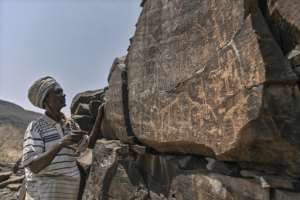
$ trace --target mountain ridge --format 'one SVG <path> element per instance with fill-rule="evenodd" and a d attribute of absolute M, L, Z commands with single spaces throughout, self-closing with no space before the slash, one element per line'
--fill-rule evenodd
<path fill-rule="evenodd" d="M 33 120 L 39 118 L 41 114 L 33 111 L 27 110 L 16 104 L 5 100 L 0 100 L 0 162 L 14 162 L 21 156 L 23 139 L 24 133 L 29 123 Z"/>

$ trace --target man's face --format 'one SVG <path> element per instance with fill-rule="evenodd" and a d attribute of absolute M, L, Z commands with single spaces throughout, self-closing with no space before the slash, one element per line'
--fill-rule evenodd
<path fill-rule="evenodd" d="M 65 95 L 62 88 L 58 87 L 53 87 L 55 88 L 50 89 L 47 95 L 45 102 L 48 105 L 53 109 L 55 109 L 59 110 L 65 106 L 66 106 L 66 102 Z"/>

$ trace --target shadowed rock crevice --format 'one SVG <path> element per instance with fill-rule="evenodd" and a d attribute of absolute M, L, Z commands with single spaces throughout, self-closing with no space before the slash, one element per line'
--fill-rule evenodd
<path fill-rule="evenodd" d="M 300 6 L 299 1 L 289 0 L 285 1 L 279 0 L 266 0 L 260 1 L 263 5 L 261 7 L 264 11 L 264 15 L 275 38 L 283 53 L 290 63 L 292 68 L 297 75 L 300 80 L 299 66 L 300 62 L 300 50 L 299 46 L 300 40 L 300 22 L 299 24 L 300 19 L 297 14 L 299 10 Z M 299 87 L 299 81 L 298 84 Z"/>
<path fill-rule="evenodd" d="M 267 79 L 264 87 L 263 98 L 263 105 L 260 112 L 260 120 L 262 124 L 269 124 L 269 130 L 262 131 L 263 135 L 260 135 L 255 139 L 254 146 L 264 148 L 267 144 L 271 147 L 277 147 L 265 152 L 270 152 L 265 158 L 274 157 L 270 154 L 277 155 L 278 163 L 282 160 L 286 160 L 286 172 L 298 176 L 299 172 L 295 166 L 299 165 L 298 161 L 299 153 L 299 128 L 296 124 L 300 120 L 299 115 L 299 89 L 295 86 L 299 80 L 299 75 L 295 69 L 292 62 L 289 62 L 288 55 L 297 45 L 297 39 L 300 35 L 300 31 L 287 11 L 293 13 L 293 9 L 298 7 L 299 3 L 292 1 L 263 0 L 265 1 L 259 1 L 259 6 L 263 16 L 259 13 L 252 16 L 253 20 L 253 26 L 257 27 L 259 38 L 259 43 L 266 65 L 266 75 Z M 288 5 L 292 7 L 288 10 L 285 9 Z M 270 146 L 270 142 L 275 144 Z M 264 18 L 264 20 L 260 19 L 258 18 Z M 268 32 L 270 33 L 268 37 Z"/>
<path fill-rule="evenodd" d="M 259 5 L 273 34 L 278 44 L 281 48 L 284 55 L 288 55 L 299 43 L 300 36 L 299 22 L 295 21 L 300 18 L 295 15 L 295 10 L 298 10 L 300 5 L 298 1 L 292 0 L 283 1 L 281 0 L 263 0 L 259 1 Z"/>
<path fill-rule="evenodd" d="M 84 199 L 97 199 L 101 200 L 106 198 L 102 193 L 98 196 L 98 192 L 106 188 L 109 199 L 170 200 L 180 199 L 185 200 L 213 200 L 217 199 L 224 200 L 231 200 L 235 199 L 242 200 L 270 200 L 270 195 L 274 194 L 274 200 L 281 200 L 278 195 L 294 196 L 296 200 L 300 195 L 294 192 L 299 191 L 299 180 L 286 177 L 277 176 L 270 173 L 266 173 L 259 171 L 247 171 L 244 163 L 242 166 L 243 170 L 237 163 L 217 161 L 211 158 L 204 159 L 203 157 L 187 155 L 157 155 L 148 153 L 140 154 L 130 150 L 132 148 L 117 141 L 111 141 L 99 140 L 93 155 L 105 157 L 114 157 L 116 162 L 94 162 L 92 167 L 98 171 L 92 170 L 88 182 L 93 183 L 88 185 L 85 192 L 88 196 L 84 196 Z M 113 175 L 109 182 L 103 181 L 106 174 L 97 172 L 106 172 L 107 167 L 115 169 Z"/>
<path fill-rule="evenodd" d="M 99 199 L 108 200 L 109 198 L 109 191 L 113 177 L 117 174 L 116 173 L 118 165 L 118 162 L 119 161 L 115 160 L 106 172 L 103 179 L 103 186 L 102 193 L 100 193 L 99 198 Z"/>
<path fill-rule="evenodd" d="M 292 68 L 297 75 L 300 80 L 299 66 L 300 54 L 299 50 L 300 34 L 299 18 L 296 13 L 297 13 L 300 7 L 300 3 L 298 1 L 290 0 L 286 1 L 278 0 L 263 0 L 259 1 L 259 5 L 262 12 L 274 37 L 282 51 L 283 55 L 289 60 Z"/>

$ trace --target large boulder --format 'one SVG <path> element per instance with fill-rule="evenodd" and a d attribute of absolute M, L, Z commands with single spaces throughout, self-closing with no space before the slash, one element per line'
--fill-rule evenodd
<path fill-rule="evenodd" d="M 71 107 L 70 106 L 71 112 L 71 114 L 79 114 L 75 112 L 78 110 L 80 110 L 79 106 L 80 107 L 83 104 L 88 104 L 93 101 L 99 101 L 104 102 L 105 92 L 106 88 L 102 88 L 104 89 L 93 90 L 82 92 L 77 94 L 72 100 Z M 92 112 L 91 110 L 90 112 Z"/>
<path fill-rule="evenodd" d="M 82 130 L 89 132 L 91 131 L 95 122 L 97 115 L 99 106 L 105 102 L 105 92 L 108 88 L 102 88 L 104 89 L 93 90 L 82 92 L 78 94 L 73 98 L 71 106 L 71 118 L 79 125 Z"/>
<path fill-rule="evenodd" d="M 126 57 L 121 57 L 115 59 L 113 63 L 108 77 L 108 81 L 109 87 L 105 94 L 106 98 L 105 113 L 103 121 L 102 132 L 106 138 L 123 138 L 127 136 L 126 128 L 125 123 L 123 105 L 124 105 L 123 98 L 124 87 L 123 85 L 125 80 L 122 76 L 125 72 L 125 66 L 124 62 Z"/>
<path fill-rule="evenodd" d="M 115 126 L 110 126 L 116 135 L 127 134 L 130 127 L 141 142 L 161 152 L 176 152 L 212 156 L 220 160 L 235 161 L 260 165 L 275 166 L 278 171 L 298 176 L 300 171 L 300 136 L 299 111 L 300 95 L 297 85 L 298 78 L 284 51 L 273 35 L 273 29 L 269 28 L 266 11 L 267 7 L 261 2 L 245 0 L 235 1 L 220 0 L 216 1 L 198 0 L 178 0 L 168 1 L 162 0 L 152 1 L 148 0 L 143 2 L 144 7 L 138 22 L 136 32 L 128 52 L 125 62 L 126 76 L 124 81 L 128 92 L 127 96 L 121 95 L 123 67 L 114 67 L 110 76 L 108 93 L 115 98 L 109 98 L 111 102 L 106 109 L 113 112 L 106 114 L 110 121 L 116 122 Z M 124 109 L 128 110 L 130 118 L 129 123 L 125 124 L 123 119 Z M 124 107 L 124 101 L 128 103 L 128 108 Z M 298 36 L 297 31 L 292 32 Z"/>

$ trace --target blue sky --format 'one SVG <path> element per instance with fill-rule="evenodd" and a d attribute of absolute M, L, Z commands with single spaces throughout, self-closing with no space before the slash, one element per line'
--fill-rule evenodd
<path fill-rule="evenodd" d="M 140 0 L 0 0 L 0 99 L 13 102 L 29 110 L 42 111 L 32 106 L 27 98 L 27 91 L 32 82 L 42 76 L 49 75 L 53 76 L 60 82 L 64 89 L 67 96 L 67 108 L 63 111 L 67 113 L 73 96 L 79 92 L 89 90 L 101 88 L 107 85 L 107 76 L 112 63 L 115 57 L 122 56 L 126 54 L 129 43 L 129 38 L 133 36 L 138 18 L 141 11 L 140 4 Z"/>

